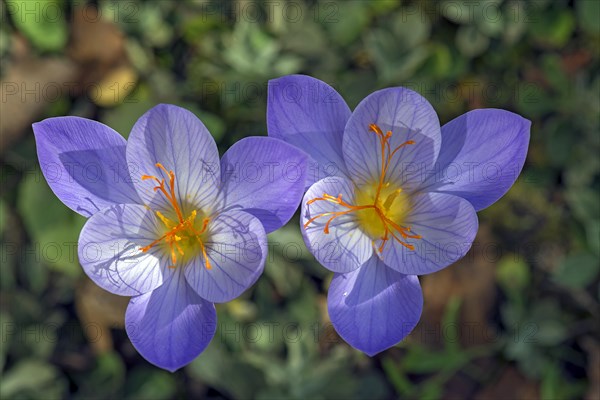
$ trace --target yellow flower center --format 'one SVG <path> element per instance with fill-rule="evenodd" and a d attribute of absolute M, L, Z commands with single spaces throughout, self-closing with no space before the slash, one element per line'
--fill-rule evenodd
<path fill-rule="evenodd" d="M 413 251 L 415 246 L 407 242 L 406 239 L 421 239 L 420 235 L 411 233 L 411 227 L 403 225 L 411 206 L 409 196 L 398 187 L 385 180 L 392 158 L 400 148 L 416 143 L 412 140 L 406 141 L 392 150 L 389 141 L 392 135 L 391 131 L 385 133 L 375 124 L 370 124 L 369 131 L 373 132 L 378 136 L 381 148 L 381 169 L 379 179 L 358 189 L 355 194 L 355 205 L 348 203 L 342 199 L 342 193 L 335 197 L 326 193 L 307 202 L 308 206 L 318 201 L 326 201 L 342 206 L 344 210 L 318 214 L 307 221 L 304 225 L 305 230 L 312 223 L 323 216 L 330 216 L 324 227 L 324 233 L 328 235 L 330 223 L 336 218 L 354 212 L 359 225 L 362 231 L 373 239 L 372 243 L 379 256 L 389 240 L 393 239 Z M 379 247 L 374 244 L 376 240 L 380 241 Z"/>
<path fill-rule="evenodd" d="M 356 212 L 359 225 L 366 234 L 373 238 L 380 238 L 385 236 L 385 231 L 389 228 L 390 223 L 401 224 L 406 217 L 410 207 L 408 196 L 399 188 L 387 187 L 382 188 L 378 197 L 377 192 L 377 184 L 370 184 L 358 189 L 355 196 L 355 201 L 357 205 L 373 205 L 374 207 L 360 210 Z"/>
<path fill-rule="evenodd" d="M 189 215 L 185 216 L 176 198 L 174 189 L 175 175 L 172 171 L 167 171 L 165 167 L 161 164 L 157 162 L 156 166 L 164 172 L 169 178 L 169 182 L 166 184 L 165 180 L 152 175 L 142 175 L 141 180 L 154 180 L 158 185 L 153 188 L 155 192 L 160 191 L 167 199 L 172 207 L 172 214 L 166 216 L 159 211 L 155 211 L 156 215 L 163 223 L 165 228 L 161 236 L 148 245 L 140 248 L 141 252 L 146 252 L 155 246 L 159 245 L 164 247 L 170 253 L 172 265 L 168 268 L 175 268 L 180 255 L 182 263 L 185 263 L 200 253 L 204 257 L 206 269 L 211 269 L 211 265 L 207 255 L 205 244 L 203 243 L 207 241 L 209 233 L 207 229 L 210 219 L 200 211 L 200 216 L 198 210 L 192 210 Z"/>

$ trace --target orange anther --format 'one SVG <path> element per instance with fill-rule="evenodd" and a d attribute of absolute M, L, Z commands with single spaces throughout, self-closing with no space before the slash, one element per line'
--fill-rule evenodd
<path fill-rule="evenodd" d="M 380 143 L 381 155 L 381 164 L 380 174 L 373 203 L 371 204 L 358 206 L 350 204 L 342 199 L 342 193 L 335 197 L 324 192 L 322 196 L 308 200 L 306 204 L 311 205 L 319 201 L 326 201 L 341 206 L 345 210 L 324 212 L 317 215 L 309 219 L 304 225 L 305 230 L 312 223 L 318 219 L 325 216 L 330 216 L 324 226 L 324 233 L 329 235 L 331 222 L 341 216 L 364 209 L 374 209 L 382 222 L 384 227 L 384 233 L 379 246 L 375 248 L 380 258 L 383 250 L 390 237 L 405 247 L 411 250 L 415 248 L 413 244 L 407 243 L 401 239 L 421 239 L 421 235 L 408 233 L 411 231 L 410 227 L 401 226 L 390 219 L 385 215 L 384 211 L 390 207 L 401 190 L 399 189 L 392 195 L 387 197 L 382 210 L 379 199 L 382 189 L 389 187 L 390 183 L 386 181 L 386 175 L 390 166 L 392 158 L 398 150 L 405 146 L 415 144 L 415 140 L 409 140 L 401 144 L 392 150 L 389 141 L 393 134 L 392 131 L 387 131 L 385 135 L 377 124 L 373 123 L 369 125 L 369 130 L 377 134 Z M 373 240 L 373 246 L 375 247 L 375 243 Z"/>

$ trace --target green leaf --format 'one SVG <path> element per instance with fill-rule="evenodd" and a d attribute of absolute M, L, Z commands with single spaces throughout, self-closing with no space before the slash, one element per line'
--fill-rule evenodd
<path fill-rule="evenodd" d="M 0 237 L 3 237 L 5 228 L 6 228 L 7 224 L 7 219 L 9 215 L 8 212 L 8 208 L 5 202 L 1 197 L 0 199 Z"/>
<path fill-rule="evenodd" d="M 511 16 L 504 20 L 505 25 L 503 31 L 503 38 L 508 45 L 511 45 L 517 42 L 523 35 L 526 31 L 528 26 L 527 19 L 523 17 L 527 11 L 525 3 L 519 0 L 514 0 L 508 3 L 507 7 L 511 12 Z"/>
<path fill-rule="evenodd" d="M 442 325 L 445 331 L 451 327 L 454 327 L 456 335 L 454 332 L 448 332 L 444 336 L 445 346 L 448 353 L 460 351 L 460 343 L 456 339 L 459 335 L 458 329 L 459 325 L 459 314 L 461 306 L 461 298 L 453 295 L 449 300 L 442 319 Z"/>
<path fill-rule="evenodd" d="M 579 188 L 572 188 L 567 194 L 567 199 L 575 215 L 580 221 L 585 222 L 591 219 L 596 219 L 600 218 L 600 207 L 598 203 L 598 195 L 597 191 L 590 188 L 581 187 Z"/>
<path fill-rule="evenodd" d="M 146 111 L 155 105 L 150 96 L 150 91 L 146 85 L 139 85 L 125 100 L 124 102 L 113 108 L 106 109 L 102 117 L 102 122 L 109 126 L 119 133 L 127 139 L 134 124 Z"/>
<path fill-rule="evenodd" d="M 550 10 L 541 15 L 533 21 L 530 27 L 530 30 L 535 40 L 546 46 L 557 47 L 564 47 L 574 32 L 575 24 L 575 19 L 572 13 L 567 9 L 561 9 L 559 10 Z"/>
<path fill-rule="evenodd" d="M 544 346 L 553 346 L 557 345 L 563 341 L 568 333 L 567 329 L 561 321 L 547 319 L 537 322 L 538 330 L 534 337 L 537 342 L 538 343 Z"/>
<path fill-rule="evenodd" d="M 101 388 L 104 395 L 108 397 L 113 397 L 118 391 L 125 381 L 125 365 L 119 354 L 115 352 L 106 352 L 101 354 L 96 358 L 96 362 L 94 368 L 86 379 L 80 384 L 82 393 L 92 396 L 97 388 Z"/>
<path fill-rule="evenodd" d="M 453 65 L 452 64 L 452 55 L 447 46 L 438 43 L 434 43 L 429 46 L 430 50 L 430 54 L 427 60 L 421 68 L 421 71 L 427 75 L 437 78 L 446 77 L 451 73 Z"/>
<path fill-rule="evenodd" d="M 421 345 L 411 345 L 408 349 L 407 353 L 402 360 L 403 369 L 409 372 L 421 374 L 432 373 L 440 371 L 452 371 L 463 365 L 468 358 L 467 353 L 458 351 L 444 352 L 432 351 Z"/>
<path fill-rule="evenodd" d="M 149 370 L 145 368 L 136 368 L 131 374 L 127 376 L 126 385 L 131 393 L 126 397 L 133 400 L 135 399 L 156 400 L 174 398 L 178 388 L 178 384 L 175 378 L 176 375 L 163 371 L 157 369 Z"/>
<path fill-rule="evenodd" d="M 600 257 L 600 219 L 592 219 L 585 224 L 586 231 L 589 249 L 598 257 Z"/>
<path fill-rule="evenodd" d="M 524 342 L 534 343 L 538 345 L 547 346 L 555 346 L 564 340 L 568 333 L 568 324 L 557 301 L 552 299 L 548 300 L 543 300 L 537 303 L 534 303 L 532 307 L 529 311 L 529 317 L 527 322 L 523 324 L 524 328 L 521 333 Z"/>
<path fill-rule="evenodd" d="M 31 245 L 25 247 L 25 251 L 21 256 L 17 271 L 22 280 L 25 282 L 25 286 L 33 293 L 40 295 L 46 289 L 48 276 L 48 271 L 44 264 L 41 261 L 42 254 L 48 250 L 44 246 L 40 246 L 40 242 L 36 242 Z"/>
<path fill-rule="evenodd" d="M 217 331 L 216 337 L 202 354 L 191 363 L 186 369 L 192 377 L 200 381 L 208 384 L 228 394 L 234 398 L 254 398 L 253 394 L 265 385 L 263 374 L 258 370 L 247 363 L 240 361 L 238 357 L 233 357 L 227 353 L 223 346 L 223 342 L 217 339 L 222 332 Z M 240 334 L 239 325 L 236 325 L 237 334 Z"/>
<path fill-rule="evenodd" d="M 562 261 L 554 273 L 553 278 L 556 282 L 564 286 L 575 288 L 582 288 L 593 282 L 596 278 L 600 270 L 600 261 L 597 256 L 595 256 L 589 253 L 576 253 L 568 256 Z"/>
<path fill-rule="evenodd" d="M 560 372 L 558 368 L 555 364 L 549 364 L 546 368 L 544 374 L 540 390 L 541 398 L 546 399 L 551 399 L 560 398 L 557 396 L 559 389 L 560 384 L 561 386 Z"/>
<path fill-rule="evenodd" d="M 21 361 L 15 366 L 4 374 L 0 388 L 0 398 L 4 399 L 15 398 L 44 398 L 48 399 L 59 398 L 64 398 L 66 390 L 66 382 L 57 369 L 51 365 L 43 362 L 31 359 Z"/>
<path fill-rule="evenodd" d="M 4 58 L 4 55 L 10 51 L 11 45 L 11 38 L 9 33 L 5 26 L 5 24 L 3 24 L 0 28 L 0 57 Z"/>
<path fill-rule="evenodd" d="M 19 188 L 17 208 L 33 241 L 32 251 L 35 256 L 35 260 L 76 278 L 81 272 L 78 261 L 76 247 L 80 231 L 86 219 L 75 213 L 61 203 L 46 182 L 40 171 L 36 170 L 35 172 L 26 176 L 21 183 Z M 43 282 L 33 280 L 30 283 L 37 287 Z M 29 267 L 35 269 L 36 263 L 30 263 Z M 32 269 L 31 273 L 36 274 Z"/>
<path fill-rule="evenodd" d="M 424 400 L 433 400 L 442 398 L 443 388 L 439 383 L 433 381 L 423 386 L 420 394 L 420 398 Z"/>
<path fill-rule="evenodd" d="M 21 0 L 6 0 L 7 9 L 10 14 L 15 25 L 26 37 L 30 39 L 33 45 L 39 49 L 45 51 L 57 51 L 62 49 L 66 45 L 67 37 L 66 11 L 63 6 L 63 2 L 58 0 L 37 1 Z"/>
<path fill-rule="evenodd" d="M 401 4 L 401 0 L 379 0 L 377 1 L 373 1 L 369 2 L 372 11 L 376 14 L 386 14 L 390 12 Z"/>
<path fill-rule="evenodd" d="M 66 221 L 69 221 L 73 212 L 57 198 L 48 185 L 40 170 L 36 169 L 33 173 L 27 174 L 20 184 L 18 191 L 18 199 L 17 208 L 29 233 L 36 238 Z"/>
<path fill-rule="evenodd" d="M 476 2 L 477 6 L 474 9 L 474 16 L 475 22 L 480 31 L 487 36 L 492 37 L 497 37 L 501 35 L 504 30 L 505 26 L 504 14 L 500 7 L 502 0 L 485 0 Z"/>
<path fill-rule="evenodd" d="M 449 0 L 445 0 L 441 5 L 440 10 L 443 16 L 449 20 L 457 24 L 468 24 L 474 20 L 473 3 L 470 4 L 467 2 Z"/>
<path fill-rule="evenodd" d="M 596 36 L 600 36 L 600 1 L 596 0 L 580 0 L 575 3 L 578 20 L 580 25 L 585 32 L 591 35 Z"/>
<path fill-rule="evenodd" d="M 226 127 L 224 121 L 219 116 L 205 111 L 197 110 L 196 114 L 198 117 L 205 125 L 217 143 L 221 141 L 225 134 Z"/>
<path fill-rule="evenodd" d="M 139 18 L 139 27 L 149 45 L 158 47 L 162 47 L 169 44 L 173 36 L 173 26 L 165 22 L 165 17 L 161 8 L 161 4 L 157 2 L 155 3 L 144 3 Z"/>
<path fill-rule="evenodd" d="M 587 388 L 587 382 L 574 382 L 565 378 L 557 361 L 553 361 L 552 363 L 547 363 L 544 369 L 540 389 L 540 398 L 545 399 L 576 399 L 583 398 Z"/>
<path fill-rule="evenodd" d="M 141 43 L 135 38 L 128 37 L 125 44 L 128 58 L 131 62 L 132 66 L 137 70 L 143 73 L 148 73 L 152 68 L 154 63 L 152 52 L 147 48 L 143 47 Z M 135 94 L 135 92 L 138 88 L 133 90 Z M 130 94 L 130 99 L 132 96 Z"/>
<path fill-rule="evenodd" d="M 368 12 L 369 2 L 360 2 L 349 2 L 338 8 L 337 11 L 338 17 L 336 23 L 330 23 L 326 25 L 331 34 L 332 39 L 337 45 L 344 46 L 348 45 L 357 39 L 363 31 L 366 26 L 369 22 L 369 14 Z"/>
<path fill-rule="evenodd" d="M 389 382 L 393 385 L 398 395 L 404 394 L 408 393 L 412 391 L 414 387 L 410 380 L 406 376 L 399 365 L 396 364 L 394 360 L 390 357 L 385 357 L 382 361 L 382 366 L 387 377 Z"/>
<path fill-rule="evenodd" d="M 482 54 L 487 50 L 490 41 L 488 37 L 482 34 L 478 29 L 473 26 L 462 26 L 457 30 L 456 37 L 456 45 L 462 54 L 467 57 L 475 57 Z"/>
<path fill-rule="evenodd" d="M 418 9 L 414 7 L 407 7 L 404 12 L 398 13 L 394 20 L 393 29 L 397 45 L 400 49 L 407 50 L 418 46 L 424 43 L 430 36 L 431 26 L 428 19 L 423 18 L 423 17 Z"/>
<path fill-rule="evenodd" d="M 513 254 L 503 257 L 498 263 L 496 271 L 496 278 L 501 287 L 507 292 L 514 293 L 518 293 L 524 290 L 529 285 L 531 277 L 530 268 L 523 258 Z"/>
<path fill-rule="evenodd" d="M 298 289 L 302 282 L 302 261 L 312 259 L 312 257 L 303 240 L 300 232 L 296 227 L 290 226 L 286 226 L 269 235 L 269 254 L 266 262 L 265 273 L 273 282 L 278 292 L 286 296 L 290 295 Z"/>

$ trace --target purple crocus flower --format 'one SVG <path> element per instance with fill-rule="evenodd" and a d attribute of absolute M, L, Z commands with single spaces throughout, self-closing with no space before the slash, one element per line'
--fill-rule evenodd
<path fill-rule="evenodd" d="M 269 135 L 295 145 L 311 155 L 311 172 L 307 178 L 309 187 L 302 202 L 301 224 L 305 242 L 318 261 L 335 274 L 329 288 L 328 309 L 333 325 L 342 338 L 354 347 L 370 355 L 383 351 L 400 341 L 415 327 L 421 315 L 423 299 L 417 275 L 432 273 L 448 266 L 463 257 L 471 247 L 478 228 L 477 211 L 488 207 L 508 191 L 522 169 L 528 148 L 530 121 L 510 112 L 496 109 L 473 110 L 440 127 L 438 117 L 429 102 L 413 91 L 401 87 L 379 90 L 366 97 L 352 112 L 338 93 L 325 83 L 310 77 L 294 75 L 280 78 L 269 82 L 268 117 Z"/>
<path fill-rule="evenodd" d="M 134 346 L 148 361 L 162 368 L 173 371 L 189 363 L 205 349 L 216 331 L 216 314 L 214 304 L 233 300 L 254 283 L 263 271 L 267 249 L 266 234 L 284 225 L 296 210 L 303 193 L 307 155 L 284 141 L 266 137 L 251 137 L 240 140 L 226 152 L 220 162 L 216 143 L 201 121 L 189 111 L 172 105 L 157 105 L 137 120 L 127 141 L 111 128 L 91 120 L 75 117 L 53 118 L 34 124 L 38 155 L 42 170 L 52 190 L 68 207 L 89 218 L 80 235 L 78 250 L 80 263 L 88 276 L 101 287 L 114 294 L 132 297 L 126 312 L 126 330 Z"/>

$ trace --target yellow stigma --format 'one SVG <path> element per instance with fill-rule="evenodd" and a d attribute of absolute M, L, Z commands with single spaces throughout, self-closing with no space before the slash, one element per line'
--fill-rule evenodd
<path fill-rule="evenodd" d="M 146 252 L 155 246 L 160 245 L 165 247 L 169 253 L 171 258 L 171 264 L 168 268 L 175 268 L 179 257 L 186 262 L 201 252 L 205 262 L 206 269 L 211 269 L 211 266 L 204 243 L 209 235 L 208 229 L 209 217 L 201 215 L 198 219 L 198 210 L 192 210 L 188 216 L 185 216 L 177 200 L 174 187 L 175 179 L 175 174 L 171 171 L 167 171 L 162 164 L 158 163 L 155 165 L 169 177 L 169 182 L 152 175 L 142 175 L 141 180 L 154 180 L 158 185 L 153 188 L 155 192 L 160 191 L 167 199 L 172 207 L 173 217 L 169 218 L 159 211 L 154 212 L 163 223 L 165 227 L 164 234 L 146 246 L 140 248 L 141 252 Z"/>
<path fill-rule="evenodd" d="M 344 210 L 318 214 L 304 224 L 305 229 L 312 223 L 323 216 L 330 216 L 324 227 L 324 233 L 328 235 L 331 222 L 336 218 L 346 214 L 355 213 L 359 225 L 363 232 L 373 239 L 373 246 L 380 257 L 387 242 L 392 238 L 410 250 L 414 250 L 414 245 L 407 242 L 407 239 L 421 239 L 420 235 L 413 234 L 410 227 L 403 224 L 411 207 L 409 196 L 399 187 L 395 187 L 386 181 L 386 175 L 393 157 L 399 149 L 407 145 L 415 144 L 413 140 L 406 141 L 392 150 L 389 141 L 392 135 L 391 131 L 385 133 L 375 124 L 369 124 L 369 131 L 373 132 L 378 136 L 381 148 L 381 169 L 379 178 L 375 181 L 357 189 L 355 196 L 355 205 L 349 203 L 342 199 L 341 193 L 336 197 L 326 193 L 321 196 L 308 201 L 307 205 L 320 201 L 327 201 L 341 206 Z M 379 240 L 379 247 L 375 242 Z"/>

